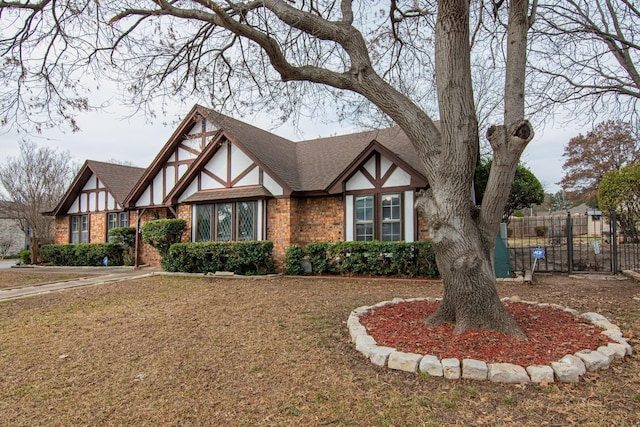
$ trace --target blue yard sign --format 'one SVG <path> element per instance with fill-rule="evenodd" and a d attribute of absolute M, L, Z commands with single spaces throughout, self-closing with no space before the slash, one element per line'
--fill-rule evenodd
<path fill-rule="evenodd" d="M 533 254 L 532 255 L 534 259 L 543 259 L 545 256 L 545 250 L 542 248 L 538 247 L 533 250 Z"/>

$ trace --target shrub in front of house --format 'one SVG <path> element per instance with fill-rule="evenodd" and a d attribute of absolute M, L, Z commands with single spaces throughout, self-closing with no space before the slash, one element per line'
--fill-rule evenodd
<path fill-rule="evenodd" d="M 171 245 L 180 242 L 183 233 L 186 228 L 186 221 L 182 219 L 160 219 L 146 222 L 141 226 L 141 234 L 145 242 L 146 242 L 156 249 L 163 259 L 169 252 Z"/>
<path fill-rule="evenodd" d="M 122 249 L 123 264 L 129 266 L 134 265 L 135 251 L 135 243 L 136 231 L 135 227 L 117 227 L 109 230 L 108 232 L 109 242 L 115 244 L 120 245 Z"/>
<path fill-rule="evenodd" d="M 300 275 L 304 273 L 304 269 L 302 263 L 305 257 L 305 253 L 301 246 L 296 244 L 292 244 L 287 248 L 285 262 L 285 274 L 292 275 Z"/>
<path fill-rule="evenodd" d="M 107 259 L 107 265 L 123 265 L 123 248 L 120 244 L 112 243 L 85 243 L 83 244 L 55 244 L 42 246 L 41 253 L 44 262 L 58 266 L 100 266 L 104 265 L 105 256 Z"/>
<path fill-rule="evenodd" d="M 272 256 L 273 243 L 269 241 L 251 241 L 247 242 L 200 242 L 178 243 L 171 245 L 167 255 L 162 258 L 161 263 L 164 270 L 170 272 L 207 273 L 213 273 L 217 271 L 227 271 L 242 275 L 268 274 L 274 272 L 275 266 Z"/>
<path fill-rule="evenodd" d="M 302 268 L 294 268 L 296 263 L 300 264 L 302 258 L 308 258 L 313 274 L 330 274 L 372 276 L 425 277 L 438 277 L 439 275 L 431 242 L 427 241 L 409 242 L 386 242 L 373 241 L 369 242 L 352 242 L 316 243 L 307 245 L 302 249 L 287 252 L 287 259 L 284 266 L 291 265 L 287 270 L 287 274 L 303 274 Z"/>

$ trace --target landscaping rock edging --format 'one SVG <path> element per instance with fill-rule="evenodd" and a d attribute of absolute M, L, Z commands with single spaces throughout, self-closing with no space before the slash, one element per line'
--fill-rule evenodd
<path fill-rule="evenodd" d="M 627 339 L 623 335 L 619 327 L 600 314 L 591 312 L 580 314 L 575 310 L 556 304 L 547 304 L 521 300 L 518 296 L 502 298 L 503 302 L 518 302 L 565 311 L 588 320 L 595 326 L 602 329 L 602 334 L 617 342 L 600 347 L 596 350 L 588 349 L 579 351 L 572 355 L 566 355 L 559 360 L 548 365 L 534 365 L 526 367 L 508 363 L 487 363 L 480 360 L 447 358 L 439 360 L 436 356 L 402 352 L 390 347 L 378 346 L 375 340 L 368 334 L 366 328 L 360 324 L 360 316 L 385 305 L 407 302 L 430 301 L 430 302 L 441 301 L 441 298 L 415 298 L 407 299 L 397 298 L 370 306 L 362 306 L 352 311 L 347 321 L 350 337 L 357 350 L 370 360 L 375 365 L 392 369 L 455 380 L 460 378 L 478 380 L 487 380 L 499 383 L 551 383 L 555 381 L 573 383 L 579 382 L 581 376 L 587 372 L 608 369 L 612 361 L 632 354 L 633 350 Z"/>

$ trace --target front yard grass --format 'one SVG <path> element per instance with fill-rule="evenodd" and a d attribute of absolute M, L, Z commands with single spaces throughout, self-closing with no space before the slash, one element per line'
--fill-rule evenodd
<path fill-rule="evenodd" d="M 439 425 L 636 425 L 640 424 L 640 370 L 637 356 L 615 362 L 608 371 L 587 374 L 580 384 L 563 384 L 514 386 L 464 380 L 450 381 L 375 367 L 358 353 L 350 342 L 345 322 L 352 308 L 398 297 L 441 296 L 443 287 L 439 281 L 415 280 L 283 277 L 271 278 L 153 277 L 78 289 L 0 304 L 0 426 L 65 425 L 207 426 L 212 425 L 338 425 L 343 426 Z M 498 285 L 501 295 L 561 304 L 583 311 L 598 310 L 637 338 L 640 329 L 640 312 L 634 297 L 640 296 L 640 287 L 633 281 L 599 281 L 540 275 L 538 285 Z"/>

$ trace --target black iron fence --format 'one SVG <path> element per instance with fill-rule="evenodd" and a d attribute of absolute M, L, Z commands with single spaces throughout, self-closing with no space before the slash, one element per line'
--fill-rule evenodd
<path fill-rule="evenodd" d="M 507 227 L 507 241 L 512 271 L 532 270 L 535 262 L 535 271 L 546 272 L 608 272 L 616 274 L 624 270 L 633 270 L 640 269 L 640 245 L 636 233 L 618 230 L 614 211 L 607 219 L 594 210 L 590 213 L 512 218 Z M 534 249 L 538 250 L 534 259 Z"/>

